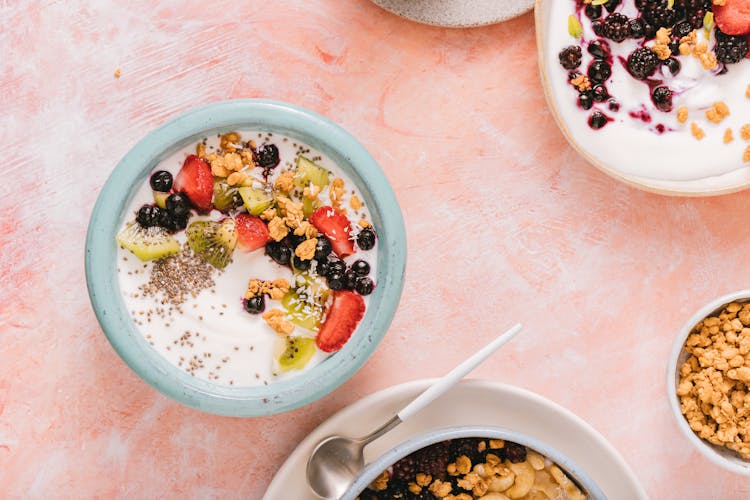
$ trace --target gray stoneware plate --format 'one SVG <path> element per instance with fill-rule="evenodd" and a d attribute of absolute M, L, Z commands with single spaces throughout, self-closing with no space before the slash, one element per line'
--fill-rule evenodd
<path fill-rule="evenodd" d="M 534 0 L 370 0 L 375 4 L 397 15 L 416 22 L 437 26 L 457 28 L 475 27 L 493 24 L 511 19 L 527 12 L 534 6 Z"/>

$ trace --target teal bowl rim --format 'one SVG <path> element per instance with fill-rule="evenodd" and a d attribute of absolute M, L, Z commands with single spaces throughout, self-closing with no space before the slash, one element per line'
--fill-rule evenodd
<path fill-rule="evenodd" d="M 209 413 L 240 417 L 269 415 L 291 410 L 313 402 L 334 390 L 353 375 L 369 357 L 385 334 L 392 320 L 401 296 L 406 262 L 406 235 L 402 214 L 394 193 L 382 170 L 361 143 L 342 128 L 321 115 L 289 103 L 259 99 L 238 99 L 210 104 L 182 113 L 149 133 L 122 158 L 102 188 L 91 215 L 85 246 L 85 270 L 89 296 L 96 316 L 107 338 L 123 361 L 142 379 L 157 390 L 183 404 Z M 273 132 L 299 140 L 325 153 L 353 180 L 370 211 L 373 223 L 378 232 L 376 289 L 370 297 L 366 314 L 352 337 L 342 349 L 306 372 L 290 379 L 255 387 L 236 387 L 217 384 L 191 376 L 171 363 L 150 346 L 132 321 L 119 290 L 116 263 L 117 248 L 115 237 L 135 190 L 163 158 L 203 136 L 244 128 Z"/>

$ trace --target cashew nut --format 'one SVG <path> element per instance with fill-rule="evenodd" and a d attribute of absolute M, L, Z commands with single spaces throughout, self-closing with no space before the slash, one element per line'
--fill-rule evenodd
<path fill-rule="evenodd" d="M 528 462 L 525 461 L 520 463 L 513 463 L 507 462 L 506 465 L 515 473 L 516 477 L 512 487 L 508 489 L 505 493 L 510 499 L 518 499 L 528 494 L 533 486 L 535 479 L 535 471 Z"/>

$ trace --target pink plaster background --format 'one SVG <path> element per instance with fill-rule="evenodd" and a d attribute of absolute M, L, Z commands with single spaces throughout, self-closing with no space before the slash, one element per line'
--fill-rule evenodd
<path fill-rule="evenodd" d="M 672 199 L 640 192 L 611 180 L 583 162 L 564 141 L 545 106 L 536 66 L 532 15 L 487 28 L 456 31 L 416 25 L 382 11 L 365 0 L 344 0 L 67 2 L 29 1 L 0 2 L 0 141 L 3 153 L 0 199 L 0 473 L 0 496 L 259 498 L 274 473 L 298 441 L 333 412 L 369 393 L 410 379 L 440 375 L 511 322 L 524 321 L 528 330 L 474 374 L 527 387 L 568 407 L 601 431 L 621 451 L 653 498 L 740 498 L 750 496 L 750 483 L 701 459 L 677 430 L 665 400 L 664 373 L 672 338 L 687 316 L 714 296 L 750 285 L 746 240 L 750 196 L 744 193 L 713 199 Z M 265 97 L 287 100 L 323 113 L 347 128 L 369 148 L 393 184 L 407 223 L 409 259 L 403 300 L 388 336 L 364 368 L 333 394 L 306 408 L 269 418 L 242 420 L 205 415 L 181 406 L 150 389 L 123 364 L 103 336 L 90 307 L 83 273 L 83 247 L 88 218 L 100 188 L 117 162 L 138 139 L 171 116 L 199 104 L 235 97 Z"/>

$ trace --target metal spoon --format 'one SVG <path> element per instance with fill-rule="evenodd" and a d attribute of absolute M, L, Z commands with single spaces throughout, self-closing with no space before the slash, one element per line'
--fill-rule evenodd
<path fill-rule="evenodd" d="M 354 438 L 335 435 L 323 439 L 315 447 L 307 463 L 306 473 L 308 484 L 319 497 L 326 499 L 338 499 L 346 492 L 364 467 L 364 458 L 363 451 L 365 446 L 417 413 L 451 388 L 465 376 L 498 349 L 513 338 L 521 330 L 522 326 L 518 324 L 498 337 L 445 375 L 422 393 L 383 425 L 364 437 Z"/>

